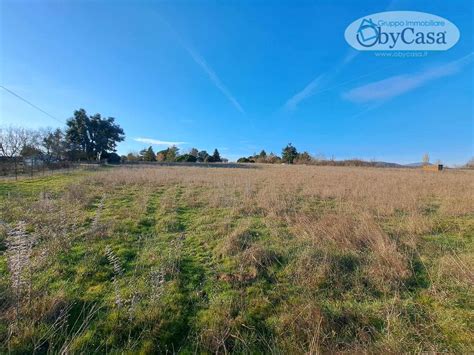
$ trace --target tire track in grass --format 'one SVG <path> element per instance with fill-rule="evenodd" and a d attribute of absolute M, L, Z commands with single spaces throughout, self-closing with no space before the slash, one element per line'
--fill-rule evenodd
<path fill-rule="evenodd" d="M 148 241 L 150 247 L 156 255 L 156 262 L 149 264 L 150 268 L 155 269 L 157 273 L 162 275 L 164 281 L 163 286 L 163 293 L 160 297 L 160 301 L 157 305 L 160 310 L 160 328 L 156 340 L 158 349 L 162 352 L 177 352 L 185 344 L 191 329 L 191 319 L 193 315 L 192 289 L 189 285 L 189 280 L 202 272 L 200 269 L 184 251 L 185 247 L 187 231 L 187 209 L 182 201 L 182 191 L 181 187 L 166 186 L 163 190 L 161 196 L 161 202 L 159 206 L 148 205 L 147 215 L 142 222 L 146 229 L 150 230 L 152 224 L 154 234 Z"/>
<path fill-rule="evenodd" d="M 183 199 L 183 187 L 178 185 L 176 193 L 176 215 L 177 223 L 181 229 L 173 236 L 182 241 L 180 264 L 179 283 L 179 287 L 184 299 L 184 310 L 183 321 L 185 324 L 185 332 L 177 345 L 182 346 L 192 334 L 196 317 L 198 313 L 206 304 L 206 295 L 204 291 L 204 287 L 209 273 L 212 268 L 211 263 L 212 259 L 210 250 L 206 250 L 199 237 L 194 230 L 193 223 L 196 218 L 202 211 L 195 207 L 189 207 Z"/>
<path fill-rule="evenodd" d="M 148 199 L 144 217 L 138 222 L 137 227 L 137 232 L 142 234 L 142 235 L 146 234 L 150 234 L 155 232 L 156 218 L 157 207 L 161 196 L 163 193 L 163 189 L 158 189 L 150 193 L 149 199 Z"/>

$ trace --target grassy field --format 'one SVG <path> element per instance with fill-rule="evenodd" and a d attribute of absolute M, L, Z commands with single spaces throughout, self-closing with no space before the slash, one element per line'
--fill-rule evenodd
<path fill-rule="evenodd" d="M 259 353 L 380 352 L 474 352 L 474 244 L 474 172 L 464 171 L 425 172 L 417 170 L 296 166 L 257 166 L 250 168 L 155 167 L 105 169 L 95 172 L 77 172 L 40 178 L 0 182 L 0 353 L 65 352 L 101 353 L 110 352 L 174 353 L 217 352 Z"/>

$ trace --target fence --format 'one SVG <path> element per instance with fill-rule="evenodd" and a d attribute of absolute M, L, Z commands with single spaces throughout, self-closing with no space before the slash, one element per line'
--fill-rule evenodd
<path fill-rule="evenodd" d="M 79 163 L 67 161 L 46 162 L 42 160 L 13 158 L 11 159 L 4 159 L 0 160 L 0 177 L 15 177 L 15 179 L 21 176 L 28 176 L 45 175 L 60 170 L 68 170 L 77 169 L 80 165 Z"/>

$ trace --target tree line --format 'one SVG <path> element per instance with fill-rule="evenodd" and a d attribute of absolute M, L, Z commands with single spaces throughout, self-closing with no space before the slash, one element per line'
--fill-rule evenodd
<path fill-rule="evenodd" d="M 32 130 L 20 127 L 14 127 L 0 128 L 0 157 L 10 159 L 34 157 L 47 162 L 84 160 L 91 161 L 107 159 L 115 154 L 117 144 L 125 139 L 124 131 L 115 121 L 114 117 L 103 117 L 99 114 L 89 115 L 83 108 L 74 112 L 73 116 L 66 121 L 66 128 Z"/>
<path fill-rule="evenodd" d="M 297 148 L 290 143 L 282 149 L 281 157 L 273 153 L 267 154 L 265 150 L 263 150 L 258 154 L 254 154 L 247 157 L 242 157 L 237 160 L 238 163 L 252 163 L 275 164 L 293 164 L 316 165 L 339 166 L 355 166 L 378 167 L 392 167 L 401 166 L 401 165 L 392 163 L 372 161 L 368 161 L 356 158 L 343 160 L 327 159 L 321 156 L 315 157 L 306 151 L 298 152 Z M 426 153 L 422 160 L 429 164 L 429 157 Z"/>
<path fill-rule="evenodd" d="M 151 145 L 147 149 L 143 149 L 138 153 L 129 153 L 125 156 L 120 157 L 122 162 L 137 162 L 141 161 L 150 162 L 201 162 L 210 163 L 227 162 L 228 160 L 221 157 L 219 152 L 216 148 L 211 156 L 206 150 L 199 151 L 199 150 L 195 148 L 190 149 L 188 153 L 180 154 L 178 146 L 172 146 L 155 153 Z"/>
<path fill-rule="evenodd" d="M 290 142 L 282 150 L 281 157 L 273 153 L 267 154 L 265 150 L 262 150 L 259 154 L 255 154 L 247 157 L 242 157 L 237 160 L 238 163 L 259 163 L 276 164 L 280 163 L 293 164 L 307 164 L 311 163 L 314 159 L 309 153 L 305 151 L 300 153 Z"/>
<path fill-rule="evenodd" d="M 117 144 L 125 139 L 125 132 L 115 121 L 114 117 L 103 117 L 99 114 L 90 115 L 83 109 L 75 110 L 72 117 L 67 120 L 65 129 L 43 129 L 33 130 L 20 127 L 14 127 L 0 128 L 0 158 L 16 162 L 18 158 L 33 158 L 48 163 L 67 161 L 105 161 L 112 163 L 143 161 L 184 162 L 204 162 L 209 163 L 228 162 L 222 157 L 217 149 L 211 154 L 204 150 L 193 148 L 188 153 L 180 154 L 179 147 L 173 146 L 155 153 L 151 146 L 137 153 L 119 156 L 116 152 Z"/>
<path fill-rule="evenodd" d="M 205 150 L 200 150 L 193 148 L 182 154 L 177 146 L 172 146 L 155 152 L 152 145 L 138 152 L 120 156 L 116 152 L 117 144 L 125 139 L 125 132 L 115 121 L 114 117 L 103 117 L 99 114 L 90 115 L 83 109 L 74 111 L 72 118 L 67 119 L 65 128 L 32 130 L 19 127 L 0 128 L 0 159 L 12 160 L 16 163 L 17 158 L 26 158 L 33 157 L 47 163 L 51 162 L 72 161 L 106 161 L 110 163 L 139 162 L 197 162 L 212 163 L 227 162 L 216 148 L 211 155 Z M 382 162 L 370 162 L 358 159 L 353 159 L 338 161 L 313 157 L 307 151 L 299 152 L 290 142 L 282 149 L 281 156 L 271 153 L 267 154 L 265 150 L 247 157 L 242 157 L 237 160 L 238 163 L 297 164 L 339 165 L 362 166 L 381 166 Z M 425 165 L 429 162 L 429 157 L 426 153 L 422 160 Z M 473 166 L 472 159 L 465 167 Z"/>

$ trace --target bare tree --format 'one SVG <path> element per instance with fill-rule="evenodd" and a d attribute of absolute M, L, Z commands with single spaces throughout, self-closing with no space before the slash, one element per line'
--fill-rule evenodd
<path fill-rule="evenodd" d="M 422 160 L 423 164 L 424 165 L 428 165 L 430 160 L 429 154 L 427 153 L 426 152 L 423 156 Z"/>
<path fill-rule="evenodd" d="M 0 156 L 9 158 L 13 158 L 19 156 L 23 148 L 30 143 L 32 136 L 31 132 L 23 128 L 17 127 L 10 127 L 6 128 L 0 128 Z"/>
<path fill-rule="evenodd" d="M 34 147 L 38 147 L 38 139 L 39 135 L 38 132 L 32 131 L 24 128 L 18 127 L 8 127 L 6 128 L 0 128 L 0 157 L 3 157 L 13 161 L 14 165 L 15 177 L 17 177 L 18 171 L 18 163 L 17 159 L 22 153 L 23 149 Z"/>

